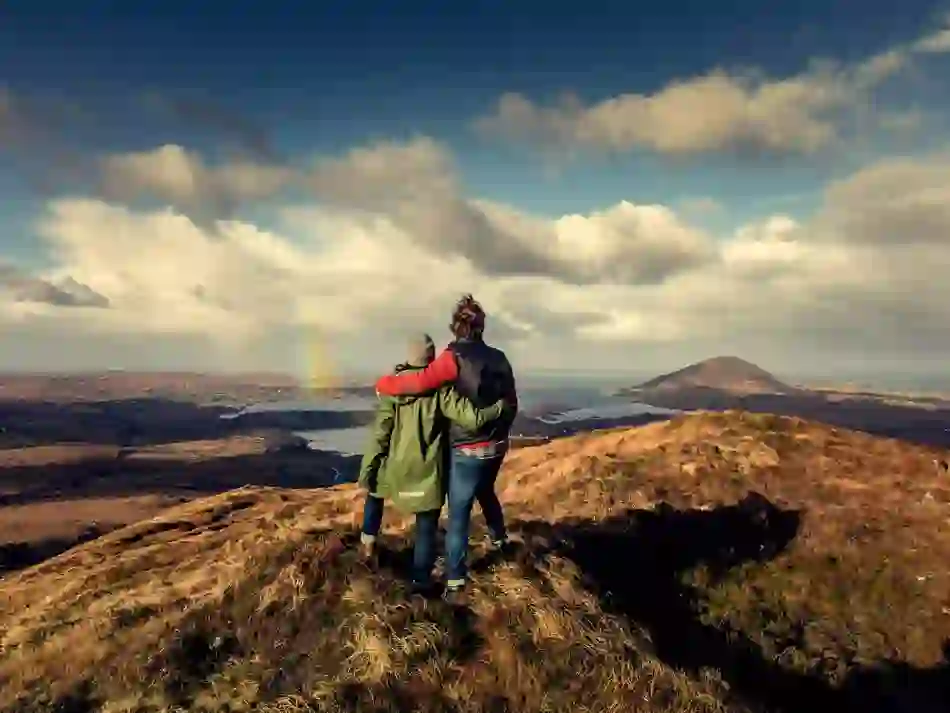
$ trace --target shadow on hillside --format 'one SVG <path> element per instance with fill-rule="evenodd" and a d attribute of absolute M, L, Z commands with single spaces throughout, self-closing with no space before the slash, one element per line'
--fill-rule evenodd
<path fill-rule="evenodd" d="M 4 492 L 0 497 L 0 506 L 20 505 L 38 502 L 164 494 L 198 497 L 215 494 L 247 485 L 305 489 L 322 487 L 355 480 L 360 456 L 302 449 L 298 451 L 277 452 L 218 457 L 189 462 L 184 460 L 145 456 L 123 457 L 97 457 L 71 463 L 39 466 L 16 466 L 0 469 L 0 486 Z"/>
<path fill-rule="evenodd" d="M 850 674 L 840 690 L 818 676 L 795 673 L 766 658 L 758 644 L 739 633 L 723 631 L 700 621 L 696 606 L 697 593 L 681 581 L 682 574 L 702 564 L 716 577 L 741 564 L 771 559 L 782 552 L 795 538 L 800 524 L 800 512 L 779 509 L 762 495 L 754 494 L 736 505 L 709 510 L 674 510 L 671 506 L 653 511 L 633 511 L 607 521 L 556 524 L 528 522 L 512 525 L 524 533 L 527 541 L 539 536 L 551 543 L 549 551 L 568 557 L 581 569 L 591 589 L 599 594 L 606 608 L 648 629 L 658 657 L 668 664 L 695 674 L 707 666 L 718 670 L 736 696 L 771 711 L 799 711 L 813 709 L 884 712 L 911 710 L 921 713 L 946 709 L 942 701 L 950 700 L 950 657 L 946 666 L 931 670 L 920 670 L 904 665 L 884 664 L 872 670 L 861 669 Z M 492 565 L 491 556 L 473 564 L 473 570 Z"/>
<path fill-rule="evenodd" d="M 744 564 L 766 561 L 782 553 L 798 535 L 801 512 L 782 509 L 755 493 L 738 504 L 709 510 L 633 510 L 605 521 L 543 522 L 512 522 L 511 530 L 526 542 L 507 554 L 529 565 L 552 554 L 568 558 L 585 574 L 587 585 L 600 596 L 605 608 L 647 629 L 658 657 L 667 664 L 695 674 L 704 667 L 717 669 L 737 699 L 760 712 L 833 710 L 837 713 L 934 713 L 947 710 L 946 701 L 950 700 L 950 641 L 945 649 L 946 664 L 928 671 L 891 663 L 852 670 L 839 690 L 817 676 L 791 672 L 765 657 L 758 645 L 741 635 L 725 633 L 700 621 L 695 610 L 696 594 L 680 577 L 698 565 L 706 565 L 715 577 Z M 189 703 L 189 681 L 203 680 L 227 659 L 233 639 L 216 635 L 235 625 L 233 608 L 214 606 L 221 618 L 209 624 L 207 609 L 197 607 L 179 629 L 184 635 L 170 648 L 157 661 L 161 671 L 172 671 L 166 684 L 180 696 L 182 707 Z M 265 626 L 274 648 L 262 648 L 256 633 L 244 640 L 269 661 L 279 662 L 280 676 L 267 686 L 300 691 L 304 682 L 293 679 L 303 670 L 287 652 L 313 650 L 313 642 L 300 649 L 286 646 L 286 635 L 324 638 L 326 607 L 336 605 L 325 580 L 320 578 L 312 593 L 314 606 L 298 608 L 303 618 L 289 628 L 274 625 L 273 615 L 258 617 L 258 626 Z M 467 607 L 446 607 L 423 608 L 432 615 L 425 620 L 448 633 L 448 653 L 454 666 L 477 661 L 484 645 L 476 615 Z M 394 593 L 387 575 L 407 576 L 411 545 L 404 536 L 384 535 L 385 556 L 382 561 L 384 597 Z M 333 567 L 341 583 L 346 583 L 356 560 L 358 533 L 352 529 L 338 533 L 340 558 Z M 91 689 L 81 688 L 54 709 L 82 713 L 99 709 Z M 246 580 L 247 592 L 233 590 L 231 596 L 258 607 L 260 579 Z M 400 698 L 399 710 L 409 710 L 418 704 L 408 686 L 384 692 Z M 353 684 L 344 695 L 354 711 L 366 697 L 366 684 Z M 477 558 L 471 568 L 480 572 L 500 562 L 500 555 Z M 277 607 L 277 622 L 290 613 Z M 342 596 L 343 586 L 333 596 Z"/>
<path fill-rule="evenodd" d="M 28 568 L 60 554 L 74 547 L 81 545 L 118 528 L 117 526 L 103 528 L 97 527 L 87 527 L 78 536 L 70 538 L 49 538 L 32 542 L 15 542 L 0 544 L 0 578 L 6 573 Z"/>

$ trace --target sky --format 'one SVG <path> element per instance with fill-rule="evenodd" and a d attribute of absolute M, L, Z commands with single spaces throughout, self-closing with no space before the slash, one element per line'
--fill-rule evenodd
<path fill-rule="evenodd" d="M 403 356 L 408 335 L 424 330 L 444 344 L 451 307 L 467 291 L 487 308 L 487 340 L 506 350 L 517 369 L 646 374 L 721 354 L 737 354 L 777 373 L 823 376 L 940 374 L 950 342 L 950 57 L 950 2 L 872 0 L 764 5 L 753 0 L 553 3 L 496 1 L 371 3 L 233 2 L 219 6 L 198 3 L 41 0 L 0 5 L 0 370 L 134 369 L 265 370 L 329 377 L 387 370 Z"/>

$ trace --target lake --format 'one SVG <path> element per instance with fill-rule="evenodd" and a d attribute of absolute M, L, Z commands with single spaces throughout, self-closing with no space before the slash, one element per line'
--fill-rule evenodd
<path fill-rule="evenodd" d="M 553 437 L 602 428 L 637 424 L 676 414 L 675 410 L 650 406 L 611 394 L 618 386 L 572 384 L 519 386 L 520 411 L 512 435 Z M 237 419 L 254 414 L 260 415 L 305 414 L 335 424 L 342 415 L 357 417 L 362 423 L 356 426 L 317 428 L 292 428 L 293 432 L 307 439 L 311 449 L 349 454 L 361 454 L 369 436 L 369 426 L 376 404 L 375 399 L 356 396 L 346 396 L 336 399 L 280 402 L 251 405 L 235 413 L 227 414 L 222 418 Z"/>

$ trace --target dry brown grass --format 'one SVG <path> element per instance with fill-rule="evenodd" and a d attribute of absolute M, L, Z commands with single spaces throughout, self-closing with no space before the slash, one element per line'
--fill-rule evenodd
<path fill-rule="evenodd" d="M 0 450 L 0 468 L 22 467 L 27 466 L 34 467 L 71 464 L 97 458 L 116 457 L 120 448 L 110 445 L 101 445 L 78 443 L 76 444 L 59 444 Z"/>
<path fill-rule="evenodd" d="M 504 493 L 513 505 L 531 510 L 534 497 L 550 502 L 550 519 L 577 513 L 604 519 L 632 507 L 647 507 L 662 500 L 684 510 L 733 503 L 754 490 L 780 506 L 804 510 L 804 520 L 793 547 L 770 564 L 740 572 L 710 589 L 710 612 L 753 628 L 761 622 L 744 620 L 769 608 L 783 612 L 789 621 L 810 621 L 809 641 L 826 654 L 832 645 L 864 662 L 889 657 L 924 666 L 940 662 L 942 643 L 950 638 L 950 572 L 942 563 L 950 561 L 950 476 L 934 462 L 947 459 L 947 452 L 784 417 L 736 412 L 685 416 L 633 430 L 580 437 L 552 444 L 544 452 L 527 450 L 511 455 Z"/>
<path fill-rule="evenodd" d="M 76 538 L 93 525 L 105 530 L 109 530 L 150 518 L 171 506 L 181 502 L 181 498 L 156 494 L 130 497 L 92 498 L 32 503 L 23 505 L 13 505 L 0 508 L 0 545 L 13 542 L 38 543 L 52 539 L 68 540 Z"/>
<path fill-rule="evenodd" d="M 603 614 L 596 597 L 579 586 L 577 569 L 561 558 L 542 562 L 529 555 L 476 575 L 470 609 L 460 611 L 440 602 L 408 602 L 403 584 L 386 570 L 374 575 L 359 564 L 351 541 L 339 533 L 350 531 L 359 493 L 351 488 L 304 493 L 252 488 L 179 507 L 154 520 L 119 531 L 0 583 L 0 618 L 5 624 L 0 642 L 0 705 L 5 710 L 45 710 L 64 701 L 106 711 L 223 710 L 447 710 L 492 710 L 503 704 L 517 710 L 635 710 L 653 701 L 652 710 L 664 710 L 676 700 L 691 700 L 689 711 L 720 711 L 722 691 L 715 680 L 695 682 L 630 647 L 640 638 L 626 623 Z"/>
<path fill-rule="evenodd" d="M 410 600 L 400 575 L 399 556 L 375 574 L 358 563 L 353 546 L 362 493 L 349 486 L 313 491 L 244 489 L 180 506 L 0 581 L 0 711 L 143 711 L 403 711 L 776 711 L 780 706 L 749 675 L 810 694 L 810 700 L 846 707 L 833 691 L 858 685 L 869 695 L 888 686 L 895 694 L 861 710 L 892 710 L 908 687 L 885 672 L 869 674 L 869 666 L 892 660 L 906 664 L 905 679 L 941 662 L 941 644 L 950 637 L 950 575 L 950 478 L 933 464 L 948 454 L 784 417 L 731 413 L 690 415 L 640 428 L 580 436 L 511 453 L 500 486 L 515 533 L 526 542 L 512 560 L 476 566 L 469 606 Z M 804 513 L 797 535 L 789 548 L 725 567 L 710 549 L 727 520 L 716 516 L 754 490 L 781 508 Z M 386 527 L 387 545 L 397 551 L 406 544 L 406 521 L 393 519 Z M 580 546 L 592 532 L 594 553 Z M 743 652 L 723 654 L 741 639 Z"/>

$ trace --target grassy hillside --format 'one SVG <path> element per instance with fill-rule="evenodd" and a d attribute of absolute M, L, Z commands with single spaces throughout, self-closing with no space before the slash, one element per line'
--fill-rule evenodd
<path fill-rule="evenodd" d="M 360 492 L 348 486 L 316 491 L 245 489 L 171 509 L 157 519 L 125 528 L 0 581 L 0 711 L 780 711 L 833 705 L 840 711 L 937 711 L 950 694 L 943 648 L 950 637 L 950 477 L 934 463 L 948 454 L 787 418 L 731 413 L 690 415 L 640 428 L 577 437 L 512 452 L 501 481 L 518 548 L 505 562 L 476 547 L 472 594 L 465 606 L 408 599 L 405 589 L 407 523 L 393 519 L 386 532 L 384 560 L 378 573 L 368 571 L 355 557 Z"/>

